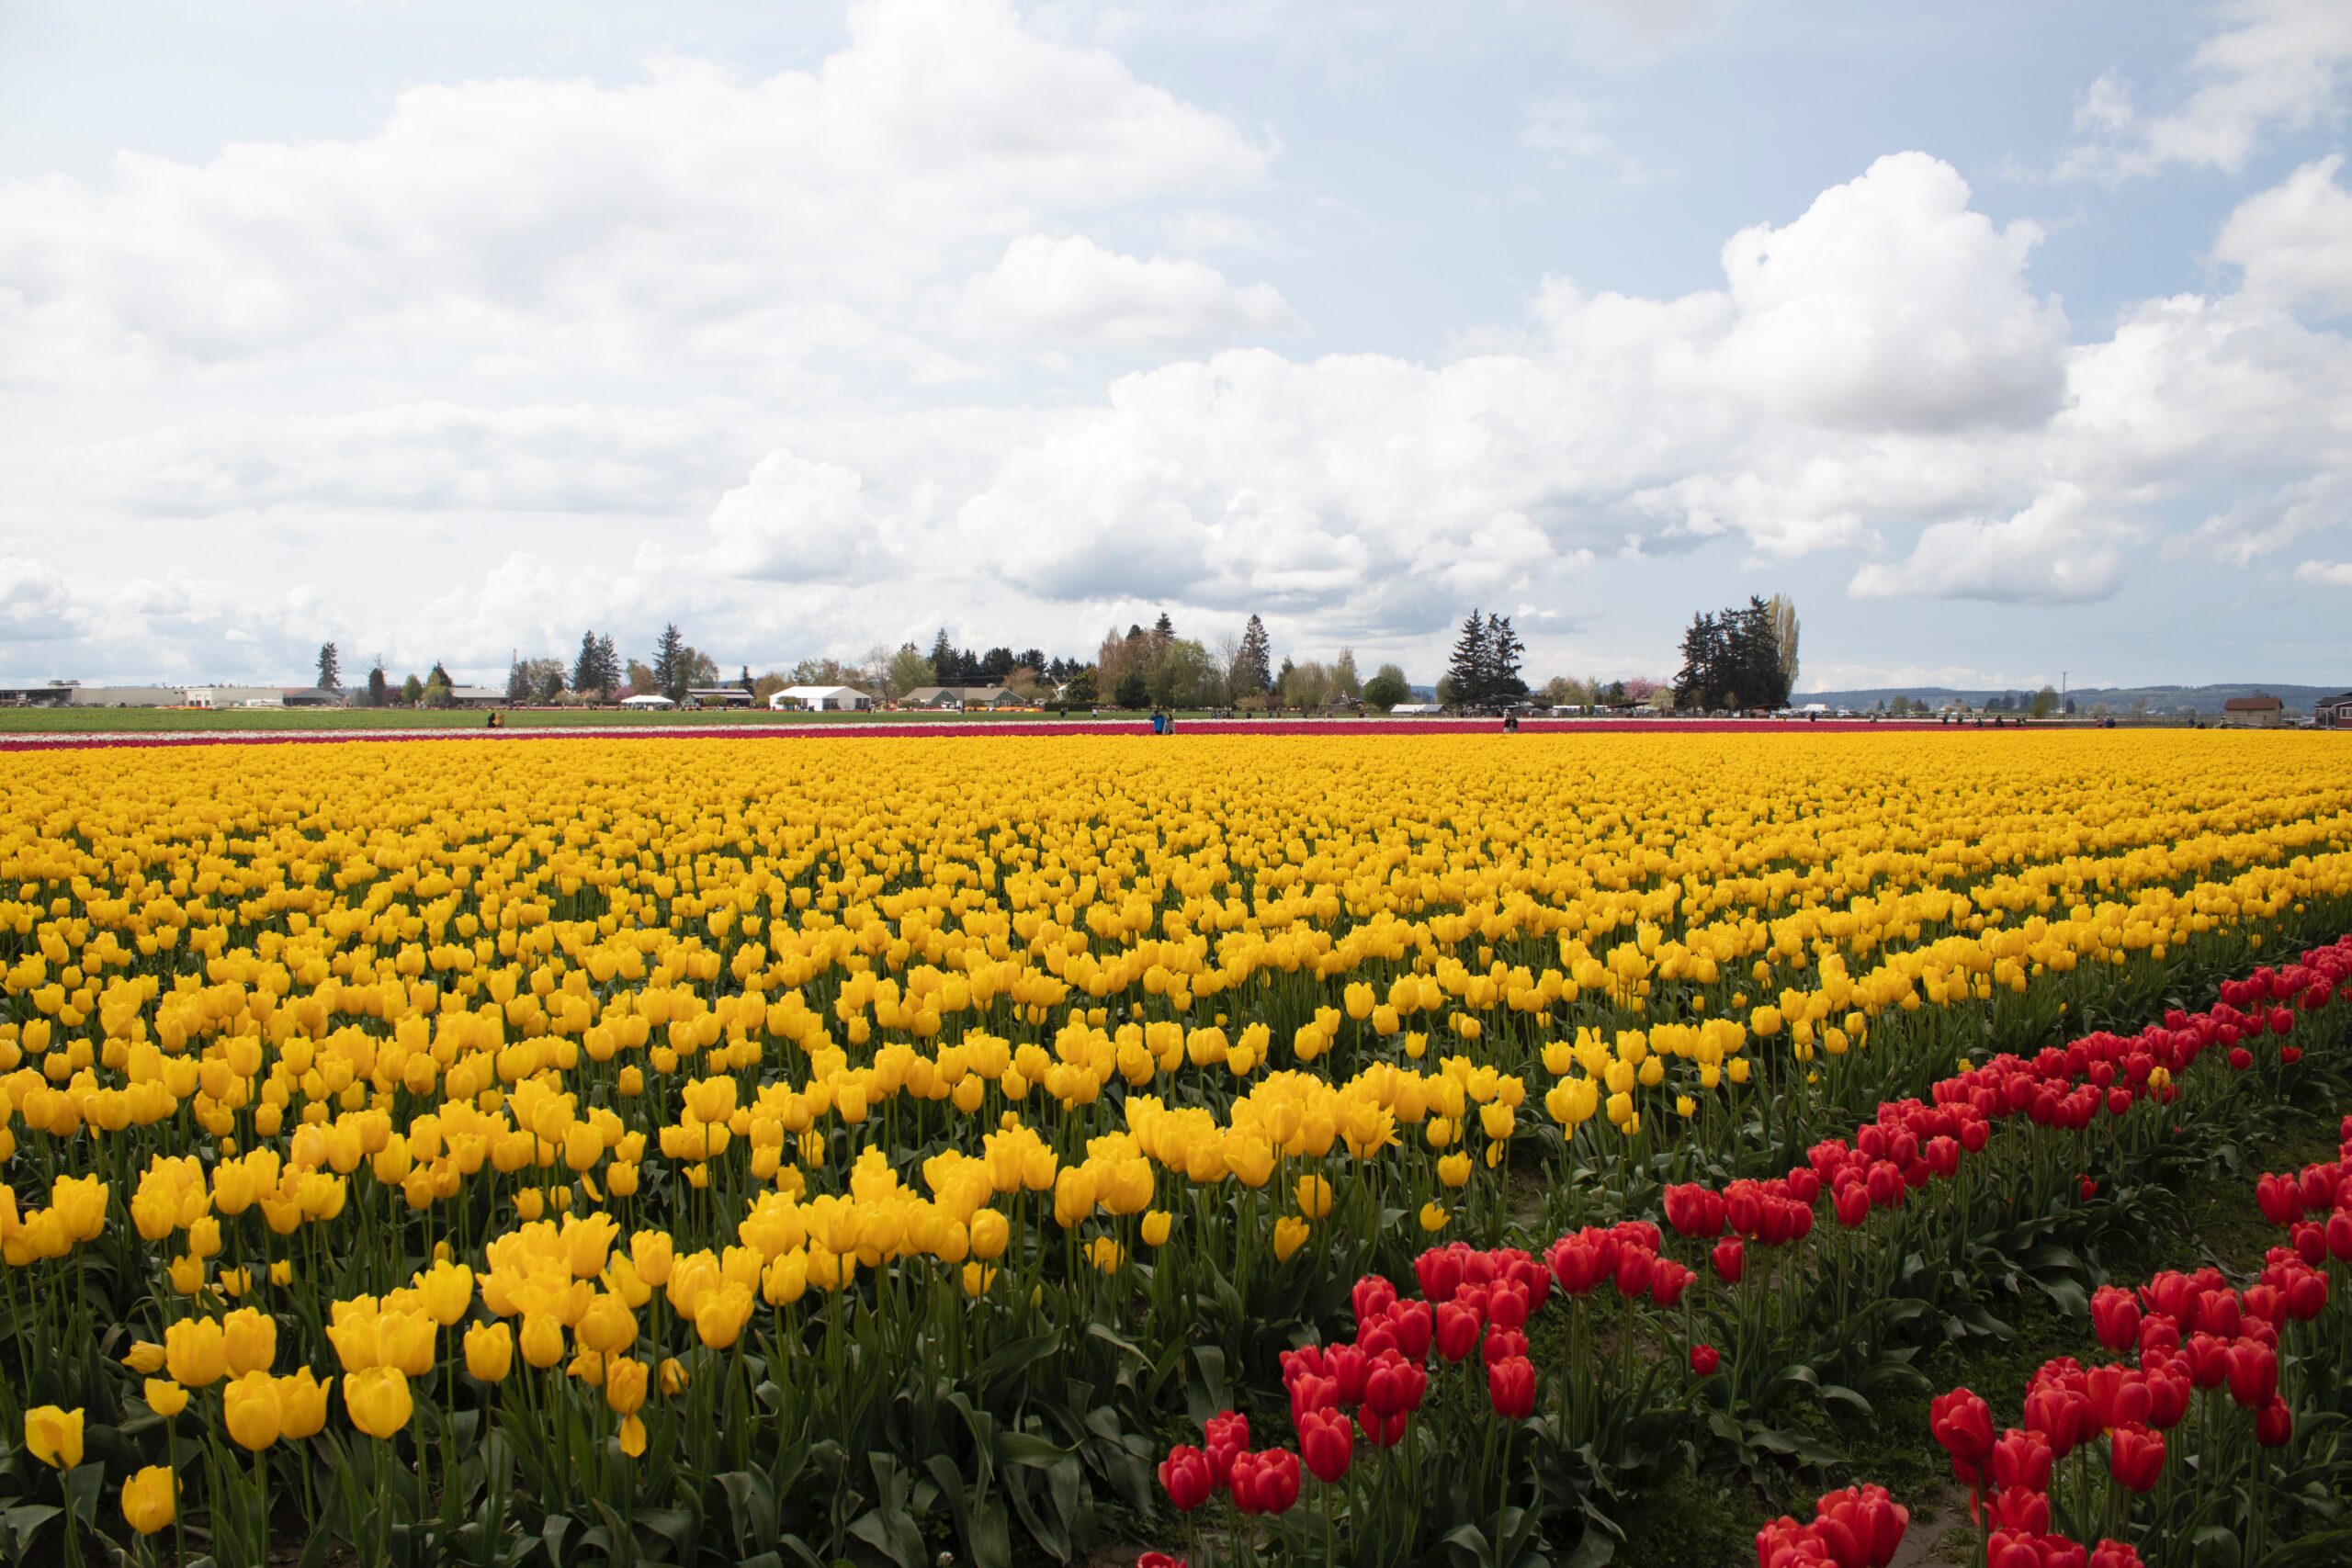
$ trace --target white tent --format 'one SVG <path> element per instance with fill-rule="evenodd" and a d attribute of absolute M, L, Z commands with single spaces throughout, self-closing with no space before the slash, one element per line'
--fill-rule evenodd
<path fill-rule="evenodd" d="M 664 710 L 675 708 L 676 705 L 667 697 L 655 693 L 632 696 L 624 700 L 620 705 L 626 708 L 643 710 Z"/>
<path fill-rule="evenodd" d="M 768 703 L 773 711 L 795 710 L 819 712 L 865 711 L 873 707 L 873 697 L 857 689 L 845 686 L 802 685 L 784 688 L 772 695 Z"/>

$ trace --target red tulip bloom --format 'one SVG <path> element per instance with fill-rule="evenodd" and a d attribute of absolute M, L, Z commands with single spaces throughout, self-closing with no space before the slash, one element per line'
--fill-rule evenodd
<path fill-rule="evenodd" d="M 1908 1525 L 1909 1512 L 1882 1487 L 1872 1484 L 1848 1488 L 1824 1495 L 1816 1502 L 1815 1529 L 1830 1543 L 1840 1568 L 1887 1568 L 1898 1549 Z M 1841 1549 L 1843 1539 L 1851 1539 L 1853 1556 Z"/>
<path fill-rule="evenodd" d="M 2257 1206 L 2266 1219 L 2274 1225 L 2284 1227 L 2301 1218 L 2303 1205 L 2301 1190 L 2291 1179 L 2273 1174 L 2263 1174 L 2256 1182 Z"/>
<path fill-rule="evenodd" d="M 1207 1500 L 1215 1486 L 1208 1458 L 1200 1448 L 1189 1446 L 1174 1448 L 1159 1467 L 1159 1478 L 1173 1506 L 1182 1511 L 1189 1512 Z"/>
<path fill-rule="evenodd" d="M 2141 1307 L 2131 1291 L 2106 1285 L 2097 1291 L 2091 1302 L 2091 1314 L 2097 1336 L 2101 1345 L 2109 1350 L 2122 1351 L 2136 1342 L 2142 1319 Z"/>
<path fill-rule="evenodd" d="M 1951 1457 L 1955 1476 L 1965 1483 L 1974 1484 L 1993 1449 L 1994 1438 L 1990 1411 L 1986 1402 L 1963 1386 L 1939 1397 L 1931 1403 L 1931 1433 Z"/>
<path fill-rule="evenodd" d="M 2329 1216 L 2325 1227 L 2325 1235 L 2329 1256 L 2337 1261 L 2352 1261 L 2352 1213 L 2340 1210 Z"/>
<path fill-rule="evenodd" d="M 1530 1298 L 1525 1287 L 1514 1281 L 1498 1280 L 1490 1288 L 1487 1295 L 1486 1314 L 1489 1322 L 1504 1329 L 1516 1330 L 1523 1326 L 1531 1312 Z"/>
<path fill-rule="evenodd" d="M 1248 1450 L 1250 1438 L 1247 1416 L 1230 1411 L 1209 1418 L 1204 1425 L 1204 1448 L 1214 1485 L 1221 1489 L 1230 1487 L 1231 1467 L 1236 1458 Z"/>
<path fill-rule="evenodd" d="M 2103 1538 L 2089 1555 L 2086 1568 L 2144 1568 L 2143 1559 L 2132 1545 Z"/>
<path fill-rule="evenodd" d="M 1736 1236 L 1723 1239 L 1711 1250 L 1711 1260 L 1715 1271 L 1725 1283 L 1736 1285 L 1741 1279 L 1744 1269 L 1744 1243 Z"/>
<path fill-rule="evenodd" d="M 1524 1332 L 1498 1328 L 1490 1325 L 1486 1334 L 1481 1356 L 1487 1366 L 1512 1356 L 1525 1356 L 1529 1348 L 1529 1341 Z"/>
<path fill-rule="evenodd" d="M 2283 1400 L 2275 1396 L 2256 1414 L 2255 1430 L 2258 1443 L 2264 1447 L 2276 1449 L 2286 1446 L 2293 1435 L 2293 1414 Z"/>
<path fill-rule="evenodd" d="M 1297 1424 L 1300 1449 L 1307 1469 L 1322 1483 L 1333 1484 L 1343 1479 L 1351 1465 L 1353 1450 L 1353 1427 L 1346 1416 L 1332 1410 L 1309 1411 Z"/>
<path fill-rule="evenodd" d="M 2276 1393 L 2278 1382 L 2278 1361 L 2276 1352 L 2268 1347 L 2243 1338 L 2231 1346 L 2227 1353 L 2227 1381 L 2232 1399 L 2248 1410 L 2257 1410 L 2270 1402 Z"/>
<path fill-rule="evenodd" d="M 1838 1187 L 1834 1193 L 1834 1204 L 1839 1224 L 1848 1229 L 1859 1227 L 1867 1219 L 1871 1208 L 1871 1197 L 1865 1187 L 1858 1181 Z"/>
<path fill-rule="evenodd" d="M 2050 1520 L 2049 1499 L 2045 1492 L 2025 1489 L 2007 1489 L 1992 1497 L 1989 1513 L 1992 1523 L 1998 1529 L 2039 1536 L 2048 1534 Z"/>
<path fill-rule="evenodd" d="M 2188 1362 L 2191 1379 L 2197 1388 L 2209 1391 L 2222 1385 L 2228 1376 L 2228 1342 L 2213 1335 L 2200 1332 L 2191 1336 L 2183 1351 Z"/>
<path fill-rule="evenodd" d="M 1414 1268 L 1425 1299 L 1434 1302 L 1452 1299 L 1463 1278 L 1460 1255 L 1452 1248 L 1430 1248 L 1416 1258 Z"/>
<path fill-rule="evenodd" d="M 1702 1378 L 1712 1376 L 1716 1371 L 1720 1362 L 1720 1353 L 1711 1345 L 1702 1343 L 1692 1346 L 1690 1352 L 1690 1363 L 1694 1373 Z"/>
<path fill-rule="evenodd" d="M 1340 1403 L 1340 1389 L 1336 1379 L 1307 1374 L 1304 1374 L 1291 1381 L 1289 1390 L 1294 1422 L 1296 1426 L 1310 1413 L 1335 1410 Z"/>
<path fill-rule="evenodd" d="M 1360 1280 L 1352 1288 L 1351 1297 L 1354 1315 L 1359 1324 L 1385 1314 L 1388 1306 L 1397 1299 L 1397 1292 L 1393 1283 L 1383 1276 L 1368 1275 Z"/>
<path fill-rule="evenodd" d="M 1385 1416 L 1375 1414 L 1370 1405 L 1364 1405 L 1359 1412 L 1359 1421 L 1367 1440 L 1376 1448 L 1392 1448 L 1401 1441 L 1407 1430 L 1409 1416 L 1402 1411 Z"/>
<path fill-rule="evenodd" d="M 1623 1298 L 1636 1298 L 1646 1293 L 1657 1259 L 1653 1254 L 1636 1247 L 1621 1247 L 1614 1280 L 1615 1288 Z"/>
<path fill-rule="evenodd" d="M 1325 1348 L 1324 1364 L 1340 1387 L 1339 1400 L 1341 1404 L 1352 1404 L 1361 1402 L 1363 1381 L 1372 1359 L 1353 1346 L 1334 1346 Z"/>
<path fill-rule="evenodd" d="M 2165 1441 L 2163 1435 L 2142 1425 L 2132 1424 L 2115 1427 L 2110 1435 L 2109 1470 L 2114 1478 L 2128 1490 L 2143 1494 L 2154 1488 L 2165 1461 Z"/>
<path fill-rule="evenodd" d="M 2042 1436 L 2049 1442 L 2054 1459 L 2064 1459 L 2087 1435 L 2088 1402 L 2080 1393 L 2061 1385 L 2046 1385 L 2030 1390 L 2025 1401 L 2024 1413 L 2027 1428 Z"/>
<path fill-rule="evenodd" d="M 1678 1304 L 1685 1291 L 1695 1277 L 1691 1270 L 1672 1260 L 1660 1258 L 1653 1269 L 1650 1290 L 1653 1302 L 1662 1309 L 1670 1309 Z"/>
<path fill-rule="evenodd" d="M 1234 1463 L 1232 1491 L 1236 1508 L 1244 1515 L 1262 1514 L 1278 1515 L 1287 1511 L 1296 1501 L 1301 1487 L 1299 1456 L 1286 1449 L 1238 1455 Z"/>
<path fill-rule="evenodd" d="M 1427 1373 L 1419 1364 L 1408 1361 L 1390 1351 L 1374 1362 L 1365 1375 L 1363 1396 L 1364 1409 L 1384 1418 L 1418 1409 L 1427 1390 Z"/>
<path fill-rule="evenodd" d="M 2328 1276 L 2313 1269 L 2307 1269 L 2290 1279 L 2284 1291 L 2285 1306 L 2288 1316 L 2295 1321 L 2307 1322 L 2316 1318 L 2326 1308 L 2331 1285 Z"/>
<path fill-rule="evenodd" d="M 1430 1303 L 1399 1301 L 1389 1306 L 1386 1320 L 1394 1335 L 1397 1350 L 1406 1359 L 1416 1362 L 1426 1361 L 1431 1345 L 1433 1329 L 1432 1308 Z"/>
<path fill-rule="evenodd" d="M 1991 1455 L 1991 1473 L 1995 1485 L 2005 1492 L 2014 1490 L 2047 1492 L 2054 1459 L 2052 1448 L 2046 1437 L 2032 1431 L 2011 1428 L 1995 1444 Z"/>
<path fill-rule="evenodd" d="M 1522 1357 L 1512 1357 L 1495 1363 L 1488 1369 L 1488 1383 L 1490 1401 L 1497 1415 L 1508 1419 L 1523 1419 L 1532 1415 L 1535 1397 L 1535 1378 L 1532 1363 Z"/>
<path fill-rule="evenodd" d="M 1188 1561 L 1159 1551 L 1145 1551 L 1137 1560 L 1136 1568 L 1188 1568 Z"/>
<path fill-rule="evenodd" d="M 1439 1353 L 1447 1362 L 1459 1362 L 1476 1348 L 1482 1326 L 1477 1309 L 1457 1302 L 1447 1302 L 1438 1306 L 1435 1314 L 1434 1343 Z"/>

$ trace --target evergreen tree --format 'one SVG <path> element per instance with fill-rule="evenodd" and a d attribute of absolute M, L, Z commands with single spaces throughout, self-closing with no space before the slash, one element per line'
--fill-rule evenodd
<path fill-rule="evenodd" d="M 693 671 L 682 633 L 674 623 L 668 623 L 658 639 L 652 671 L 655 683 L 661 693 L 673 702 L 684 702 Z"/>
<path fill-rule="evenodd" d="M 1270 639 L 1260 617 L 1254 614 L 1250 617 L 1241 640 L 1240 648 L 1228 676 L 1232 698 L 1237 701 L 1252 696 L 1262 696 L 1270 690 L 1272 673 Z"/>
<path fill-rule="evenodd" d="M 510 654 L 510 670 L 506 691 L 507 700 L 511 703 L 520 704 L 528 701 L 531 695 L 531 673 L 517 653 Z"/>
<path fill-rule="evenodd" d="M 344 690 L 339 669 L 339 651 L 336 642 L 327 641 L 320 648 L 317 663 L 317 685 L 322 690 L 339 693 Z"/>
<path fill-rule="evenodd" d="M 598 688 L 601 694 L 607 698 L 625 678 L 624 665 L 610 634 L 603 634 L 597 638 Z"/>
<path fill-rule="evenodd" d="M 1450 699 L 1455 705 L 1471 706 L 1485 701 L 1490 677 L 1490 646 L 1487 622 L 1475 607 L 1465 622 L 1450 655 L 1444 679 L 1448 684 Z"/>
<path fill-rule="evenodd" d="M 436 660 L 425 679 L 425 685 L 430 686 L 437 683 L 445 688 L 453 687 L 454 683 L 443 663 Z"/>
<path fill-rule="evenodd" d="M 1510 618 L 1489 613 L 1486 627 L 1486 664 L 1487 684 L 1480 700 L 1498 705 L 1512 703 L 1526 696 L 1528 689 L 1521 672 L 1524 644 L 1516 636 Z"/>
<path fill-rule="evenodd" d="M 390 699 L 390 686 L 382 662 L 379 657 L 371 668 L 367 680 L 365 699 L 368 706 L 380 708 L 388 705 Z"/>
<path fill-rule="evenodd" d="M 960 684 L 961 668 L 957 650 L 944 626 L 938 632 L 931 651 L 931 660 L 936 683 L 943 686 Z"/>
<path fill-rule="evenodd" d="M 582 643 L 574 663 L 571 677 L 571 686 L 574 691 L 583 694 L 608 691 L 609 682 L 602 662 L 601 651 L 596 636 L 592 630 L 583 633 Z"/>
<path fill-rule="evenodd" d="M 1121 678 L 1114 694 L 1119 706 L 1131 710 L 1143 708 L 1150 699 L 1146 677 L 1142 669 L 1130 669 Z"/>

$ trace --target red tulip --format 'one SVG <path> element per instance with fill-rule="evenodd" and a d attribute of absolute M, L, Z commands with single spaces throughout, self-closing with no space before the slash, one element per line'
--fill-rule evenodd
<path fill-rule="evenodd" d="M 1188 1561 L 1167 1553 L 1154 1551 L 1142 1553 L 1137 1560 L 1136 1568 L 1188 1568 Z"/>
<path fill-rule="evenodd" d="M 2131 1292 L 2111 1286 L 2098 1289 L 2091 1302 L 2091 1313 L 2097 1336 L 2102 1346 L 2110 1350 L 2120 1351 L 2130 1348 L 2137 1339 L 2142 1317 L 2140 1305 Z"/>
<path fill-rule="evenodd" d="M 2087 1568 L 2145 1568 L 2134 1546 L 2109 1539 L 2102 1539 L 2089 1555 Z"/>
<path fill-rule="evenodd" d="M 1324 1365 L 1331 1369 L 1331 1378 L 1339 1381 L 1339 1401 L 1346 1406 L 1364 1399 L 1364 1375 L 1371 1366 L 1371 1359 L 1354 1345 L 1332 1345 L 1324 1349 Z"/>
<path fill-rule="evenodd" d="M 1294 1424 L 1298 1425 L 1307 1414 L 1336 1409 L 1340 1403 L 1340 1389 L 1336 1379 L 1303 1374 L 1291 1381 L 1289 1388 Z"/>
<path fill-rule="evenodd" d="M 1933 1174 L 1939 1178 L 1948 1179 L 1955 1174 L 1962 1151 L 1959 1142 L 1951 1136 L 1939 1136 L 1930 1140 L 1926 1147 L 1925 1155 L 1926 1162 Z"/>
<path fill-rule="evenodd" d="M 1408 1361 L 1391 1350 L 1376 1360 L 1366 1372 L 1363 1392 L 1364 1409 L 1385 1419 L 1396 1415 L 1409 1413 L 1419 1406 L 1427 1387 L 1427 1373 L 1419 1364 Z"/>
<path fill-rule="evenodd" d="M 1208 1418 L 1204 1425 L 1204 1446 L 1214 1484 L 1218 1487 L 1229 1486 L 1231 1464 L 1236 1457 L 1249 1449 L 1250 1430 L 1247 1416 L 1228 1411 Z"/>
<path fill-rule="evenodd" d="M 1390 1305 L 1385 1319 L 1394 1336 L 1398 1352 L 1408 1360 L 1419 1362 L 1426 1361 L 1431 1346 L 1433 1327 L 1432 1308 L 1430 1303 L 1399 1301 Z"/>
<path fill-rule="evenodd" d="M 1865 1187 L 1859 1182 L 1838 1187 L 1834 1193 L 1834 1204 L 1839 1224 L 1846 1228 L 1857 1228 L 1867 1219 L 1871 1208 L 1871 1197 Z"/>
<path fill-rule="evenodd" d="M 2339 1261 L 2352 1261 L 2352 1213 L 2340 1210 L 2329 1216 L 2325 1227 L 2325 1235 L 2330 1257 Z"/>
<path fill-rule="evenodd" d="M 1704 1239 L 1720 1235 L 1724 1222 L 1724 1204 L 1721 1196 L 1696 1183 L 1671 1185 L 1665 1191 L 1665 1211 L 1669 1224 L 1678 1233 L 1690 1237 Z"/>
<path fill-rule="evenodd" d="M 2024 1489 L 2004 1489 L 1993 1497 L 1989 1513 L 1993 1524 L 1999 1529 L 2040 1536 L 2049 1532 L 2050 1508 L 2048 1495 L 2043 1491 Z"/>
<path fill-rule="evenodd" d="M 1621 1247 L 1614 1280 L 1615 1288 L 1622 1297 L 1635 1298 L 1647 1293 L 1653 1270 L 1657 1260 L 1654 1254 L 1636 1247 Z"/>
<path fill-rule="evenodd" d="M 1532 1310 L 1529 1293 L 1524 1286 L 1513 1280 L 1497 1280 L 1489 1290 L 1486 1305 L 1486 1316 L 1490 1323 L 1508 1330 L 1518 1330 L 1523 1326 Z"/>
<path fill-rule="evenodd" d="M 2290 1179 L 2273 1174 L 2263 1174 L 2256 1182 L 2257 1206 L 2266 1219 L 2274 1225 L 2284 1227 L 2300 1219 L 2302 1210 L 2302 1195 L 2297 1184 Z"/>
<path fill-rule="evenodd" d="M 1737 1284 L 1744 1271 L 1744 1243 L 1737 1237 L 1728 1237 L 1717 1243 L 1711 1252 L 1711 1261 L 1719 1277 L 1727 1284 Z"/>
<path fill-rule="evenodd" d="M 1487 1371 L 1490 1400 L 1496 1414 L 1509 1419 L 1523 1419 L 1532 1413 L 1535 1394 L 1535 1379 L 1532 1363 L 1523 1357 L 1511 1357 L 1493 1364 Z"/>
<path fill-rule="evenodd" d="M 1459 1253 L 1452 1248 L 1430 1248 L 1416 1258 L 1414 1268 L 1425 1299 L 1434 1302 L 1453 1299 L 1456 1288 L 1462 1281 L 1462 1265 Z"/>
<path fill-rule="evenodd" d="M 2162 1434 L 2135 1424 L 2116 1427 L 2110 1434 L 2109 1467 L 2113 1477 L 2129 1491 L 2144 1494 L 2154 1488 L 2161 1473 L 2165 1457 L 2165 1442 Z"/>
<path fill-rule="evenodd" d="M 1207 1500 L 1215 1486 L 1207 1455 L 1198 1447 L 1180 1446 L 1172 1450 L 1159 1467 L 1159 1478 L 1173 1506 L 1182 1511 L 1190 1511 Z"/>
<path fill-rule="evenodd" d="M 1690 1352 L 1690 1363 L 1694 1373 L 1702 1378 L 1712 1376 L 1716 1371 L 1720 1362 L 1719 1352 L 1711 1345 L 1702 1343 L 1692 1346 Z"/>
<path fill-rule="evenodd" d="M 2248 1410 L 2258 1410 L 2273 1399 L 2278 1385 L 2278 1361 L 2276 1352 L 2268 1347 L 2243 1338 L 2231 1346 L 2227 1353 L 2227 1381 L 2232 1399 Z"/>
<path fill-rule="evenodd" d="M 1436 1308 L 1434 1338 L 1437 1351 L 1447 1362 L 1459 1362 L 1475 1348 L 1482 1327 L 1477 1309 L 1454 1302 L 1446 1302 Z"/>
<path fill-rule="evenodd" d="M 2049 1442 L 2054 1458 L 2063 1459 L 2077 1446 L 2086 1436 L 2088 1415 L 2087 1400 L 2075 1390 L 2058 1385 L 2047 1385 L 2031 1390 L 2025 1398 L 2024 1413 L 2027 1428 L 2042 1436 Z"/>
<path fill-rule="evenodd" d="M 1955 1476 L 1965 1483 L 1975 1484 L 1981 1469 L 1991 1454 L 1994 1438 L 1989 1405 L 1971 1391 L 1962 1386 L 1935 1399 L 1931 1404 L 1931 1433 L 1951 1457 Z"/>
<path fill-rule="evenodd" d="M 1301 1484 L 1298 1455 L 1284 1449 L 1237 1456 L 1234 1465 L 1232 1491 L 1236 1508 L 1244 1515 L 1262 1514 L 1278 1515 L 1287 1511 L 1297 1500 Z"/>
<path fill-rule="evenodd" d="M 2228 1342 L 2208 1333 L 2200 1332 L 2193 1335 L 2185 1347 L 2184 1353 L 2188 1361 L 2192 1382 L 2199 1390 L 2211 1390 L 2221 1386 L 2228 1375 Z"/>
<path fill-rule="evenodd" d="M 1481 1356 L 1487 1366 L 1511 1356 L 1526 1356 L 1530 1342 L 1523 1332 L 1498 1328 L 1490 1326 L 1486 1335 Z"/>
<path fill-rule="evenodd" d="M 1359 1324 L 1384 1314 L 1388 1306 L 1397 1299 L 1397 1292 L 1393 1283 L 1383 1276 L 1368 1275 L 1358 1280 L 1352 1288 L 1351 1297 L 1354 1315 Z"/>
<path fill-rule="evenodd" d="M 2258 1444 L 2273 1449 L 2284 1447 L 2291 1438 L 2294 1426 L 2292 1412 L 2283 1400 L 2275 1396 L 2256 1414 L 2255 1430 Z"/>
<path fill-rule="evenodd" d="M 1406 1432 L 1409 1416 L 1408 1413 L 1402 1411 L 1385 1416 L 1375 1414 L 1368 1404 L 1359 1410 L 1359 1421 L 1367 1440 L 1377 1448 L 1392 1448 L 1401 1441 Z"/>
<path fill-rule="evenodd" d="M 1842 1568 L 1886 1568 L 1898 1550 L 1909 1520 L 1908 1509 L 1894 1502 L 1885 1489 L 1875 1484 L 1847 1488 L 1823 1496 L 1817 1501 L 1815 1527 L 1826 1536 L 1832 1525 L 1849 1533 L 1860 1549 L 1859 1556 L 1850 1562 L 1842 1554 L 1838 1558 Z"/>
<path fill-rule="evenodd" d="M 2054 1458 L 2051 1441 L 2040 1433 L 2012 1428 L 1995 1444 L 1991 1453 L 1991 1472 L 1995 1485 L 2004 1492 L 2014 1490 L 2047 1492 Z"/>
<path fill-rule="evenodd" d="M 2308 1269 L 2290 1280 L 2284 1293 L 2287 1314 L 2295 1321 L 2307 1322 L 2316 1318 L 2326 1308 L 2331 1285 L 2328 1276 L 2312 1269 Z"/>
<path fill-rule="evenodd" d="M 1654 1303 L 1662 1309 L 1670 1309 L 1677 1305 L 1695 1276 L 1692 1271 L 1673 1260 L 1662 1258 L 1655 1265 L 1651 1283 L 1651 1296 Z"/>
<path fill-rule="evenodd" d="M 1347 1416 L 1334 1410 L 1317 1410 L 1309 1412 L 1297 1423 L 1300 1449 L 1307 1468 L 1318 1480 L 1328 1484 L 1336 1483 L 1347 1474 L 1353 1459 L 1353 1428 Z"/>

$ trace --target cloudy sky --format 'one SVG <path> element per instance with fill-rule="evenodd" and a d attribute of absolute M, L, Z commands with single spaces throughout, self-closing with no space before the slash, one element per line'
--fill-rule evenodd
<path fill-rule="evenodd" d="M 1800 602 L 1807 685 L 2254 680 L 2352 684 L 2351 4 L 2345 0 L 1035 0 L 746 1 L 211 0 L 203 6 L 16 0 L 0 8 L 0 675 L 299 680 L 329 637 L 354 666 L 503 671 L 512 649 L 568 653 L 591 626 L 638 651 L 669 618 L 726 664 L 759 667 L 931 637 L 1076 653 L 1159 609 L 1210 639 L 1262 613 L 1282 653 L 1398 658 L 1421 681 L 1473 603 L 1517 615 L 1533 673 L 1665 673 L 1691 610 L 1779 589 Z"/>

